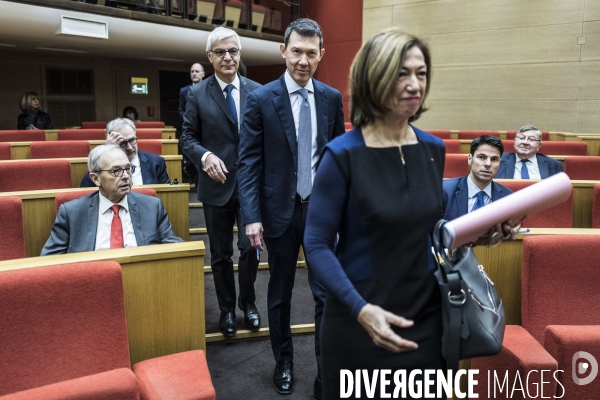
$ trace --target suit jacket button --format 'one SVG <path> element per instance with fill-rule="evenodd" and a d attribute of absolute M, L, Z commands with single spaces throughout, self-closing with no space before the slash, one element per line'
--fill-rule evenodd
<path fill-rule="evenodd" d="M 295 197 L 292 195 L 291 198 L 293 201 Z"/>
<path fill-rule="evenodd" d="M 234 163 L 234 167 L 237 167 L 238 164 L 236 163 Z"/>

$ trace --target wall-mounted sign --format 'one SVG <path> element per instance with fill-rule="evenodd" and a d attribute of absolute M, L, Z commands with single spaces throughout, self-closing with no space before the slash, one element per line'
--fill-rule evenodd
<path fill-rule="evenodd" d="M 131 77 L 131 93 L 134 94 L 148 94 L 148 78 L 135 77 Z"/>

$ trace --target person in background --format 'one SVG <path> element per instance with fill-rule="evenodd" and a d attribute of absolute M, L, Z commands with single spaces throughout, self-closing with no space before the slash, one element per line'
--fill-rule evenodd
<path fill-rule="evenodd" d="M 498 173 L 496 177 L 500 179 L 543 179 L 563 171 L 563 166 L 561 162 L 545 155 L 539 153 L 542 143 L 542 134 L 540 130 L 533 125 L 525 125 L 518 130 L 514 142 L 514 153 L 503 153 Z"/>
<path fill-rule="evenodd" d="M 267 300 L 271 346 L 276 363 L 273 375 L 273 385 L 279 394 L 290 394 L 294 388 L 293 365 L 293 342 L 290 324 L 291 302 L 299 250 L 303 242 L 306 214 L 311 194 L 313 178 L 321 154 L 327 142 L 345 132 L 341 92 L 316 80 L 313 76 L 324 53 L 322 30 L 314 20 L 300 18 L 289 25 L 284 35 L 284 43 L 279 47 L 286 64 L 286 71 L 279 79 L 268 84 L 250 94 L 240 134 L 238 180 L 243 223 L 254 248 L 262 250 L 262 235 L 268 250 L 269 276 Z M 315 351 L 317 370 L 312 392 L 316 398 L 321 398 L 320 361 L 320 326 L 326 292 L 312 273 L 311 265 L 307 262 L 309 283 L 315 302 Z"/>
<path fill-rule="evenodd" d="M 141 246 L 156 244 L 182 242 L 183 240 L 175 235 L 163 205 L 160 199 L 131 191 L 132 177 L 136 168 L 130 162 L 125 151 L 119 145 L 100 145 L 92 150 L 88 158 L 88 172 L 94 184 L 99 190 L 61 205 L 49 238 L 41 252 L 41 256 L 58 254 Z"/>
<path fill-rule="evenodd" d="M 106 128 L 107 134 L 107 138 L 105 144 L 114 144 L 118 145 L 125 151 L 127 156 L 136 169 L 132 171 L 131 180 L 134 185 L 153 184 L 169 184 L 170 180 L 166 168 L 166 163 L 163 157 L 149 152 L 138 150 L 138 146 L 135 125 L 133 121 L 127 118 L 116 118 L 108 123 Z M 79 187 L 96 187 L 88 172 L 83 178 Z"/>
<path fill-rule="evenodd" d="M 408 377 L 413 371 L 446 370 L 448 365 L 442 356 L 442 323 L 440 290 L 433 273 L 434 261 L 430 254 L 429 237 L 442 213 L 442 186 L 445 152 L 443 141 L 411 125 L 426 110 L 424 102 L 430 89 L 432 63 L 429 50 L 424 41 L 393 27 L 372 37 L 361 47 L 352 64 L 349 82 L 352 130 L 332 141 L 325 149 L 316 175 L 308 212 L 304 242 L 307 259 L 327 293 L 321 329 L 323 399 L 340 399 L 340 370 L 362 371 L 370 376 L 385 369 L 392 371 L 405 370 Z M 517 233 L 514 225 L 507 223 L 493 227 L 494 238 Z M 435 398 L 446 400 L 447 396 L 435 397 L 437 390 L 420 373 L 415 376 L 413 389 L 427 385 Z M 373 388 L 377 398 L 385 387 L 378 379 Z"/>
<path fill-rule="evenodd" d="M 187 102 L 187 98 L 188 90 L 194 85 L 202 81 L 205 75 L 205 71 L 203 67 L 200 63 L 194 63 L 191 67 L 190 72 L 190 76 L 192 83 L 181 88 L 179 95 L 179 104 L 178 111 L 181 118 L 183 119 Z"/>
<path fill-rule="evenodd" d="M 139 122 L 139 115 L 136 109 L 132 106 L 126 106 L 123 110 L 121 118 L 127 118 L 135 122 Z"/>
<path fill-rule="evenodd" d="M 212 269 L 216 294 L 220 311 L 219 328 L 224 337 L 231 337 L 237 333 L 235 309 L 237 305 L 243 313 L 245 326 L 252 331 L 260 330 L 260 315 L 255 305 L 256 297 L 254 285 L 257 274 L 259 261 L 256 252 L 245 233 L 241 220 L 240 200 L 237 182 L 239 128 L 249 94 L 261 85 L 238 74 L 238 67 L 242 52 L 240 38 L 234 30 L 218 26 L 209 35 L 206 46 L 206 54 L 215 71 L 211 77 L 191 87 L 188 92 L 181 142 L 182 151 L 198 168 L 198 200 L 202 202 L 209 240 Z M 239 295 L 237 299 L 233 261 L 233 246 L 232 233 L 235 223 L 238 227 L 237 246 L 240 252 L 238 269 Z"/>
<path fill-rule="evenodd" d="M 473 140 L 471 144 L 468 163 L 471 167 L 469 175 L 459 178 L 447 179 L 443 181 L 443 195 L 444 215 L 442 219 L 451 220 L 475 210 L 512 193 L 510 189 L 498 183 L 493 181 L 499 167 L 504 148 L 501 140 L 495 136 L 484 135 Z"/>
<path fill-rule="evenodd" d="M 18 117 L 18 122 L 17 129 L 21 130 L 36 129 L 46 130 L 47 129 L 54 129 L 49 114 L 44 112 L 39 108 L 40 104 L 39 98 L 36 92 L 28 91 L 21 96 L 20 103 L 20 108 L 22 112 Z"/>

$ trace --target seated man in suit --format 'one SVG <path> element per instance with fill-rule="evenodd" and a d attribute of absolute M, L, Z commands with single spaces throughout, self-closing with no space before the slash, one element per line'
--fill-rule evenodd
<path fill-rule="evenodd" d="M 118 145 L 124 150 L 132 165 L 136 166 L 131 178 L 133 185 L 154 184 L 169 184 L 170 182 L 166 169 L 166 164 L 164 158 L 155 154 L 139 150 L 137 146 L 136 128 L 134 122 L 127 118 L 116 118 L 108 123 L 106 128 L 107 134 L 106 144 L 113 144 Z M 88 172 L 83 178 L 79 187 L 96 187 Z"/>
<path fill-rule="evenodd" d="M 48 255 L 140 246 L 155 244 L 181 242 L 180 238 L 175 236 L 165 210 L 160 199 L 130 191 L 135 166 L 131 164 L 124 150 L 118 145 L 101 145 L 91 151 L 88 160 L 88 168 L 92 182 L 100 189 L 91 194 L 79 198 L 61 205 L 49 238 L 41 252 L 41 256 Z"/>
<path fill-rule="evenodd" d="M 532 125 L 525 125 L 518 130 L 514 142 L 514 147 L 515 153 L 504 153 L 501 160 L 500 167 L 498 171 L 497 178 L 504 179 L 543 179 L 563 171 L 563 166 L 561 162 L 553 159 L 545 155 L 538 153 L 542 145 L 542 133 L 538 128 Z"/>
<path fill-rule="evenodd" d="M 504 186 L 492 181 L 499 167 L 503 149 L 502 141 L 494 136 L 484 135 L 472 141 L 468 161 L 471 168 L 469 175 L 459 178 L 447 179 L 443 181 L 443 200 L 444 212 L 443 219 L 451 220 L 463 215 L 512 193 L 512 191 Z"/>

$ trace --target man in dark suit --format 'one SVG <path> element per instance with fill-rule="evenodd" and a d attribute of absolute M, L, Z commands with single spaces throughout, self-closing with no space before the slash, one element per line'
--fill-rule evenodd
<path fill-rule="evenodd" d="M 191 88 L 188 94 L 181 141 L 182 151 L 198 168 L 198 200 L 202 202 L 210 244 L 211 264 L 219 307 L 221 312 L 219 327 L 224 336 L 233 336 L 236 332 L 235 316 L 236 294 L 232 256 L 233 252 L 232 235 L 234 223 L 238 225 L 238 248 L 240 252 L 238 271 L 240 293 L 237 303 L 244 314 L 244 322 L 248 328 L 255 331 L 260 328 L 260 316 L 255 305 L 256 298 L 254 287 L 259 262 L 256 251 L 251 245 L 242 225 L 236 178 L 240 118 L 246 107 L 248 94 L 261 85 L 239 75 L 238 69 L 241 52 L 241 43 L 235 31 L 218 26 L 208 37 L 206 53 L 214 68 L 215 74 Z"/>
<path fill-rule="evenodd" d="M 497 176 L 497 178 L 504 179 L 543 179 L 563 171 L 563 167 L 561 162 L 539 153 L 542 143 L 542 133 L 538 128 L 532 125 L 525 125 L 518 130 L 514 143 L 514 147 L 515 153 L 504 153 Z"/>
<path fill-rule="evenodd" d="M 263 235 L 267 247 L 270 276 L 267 297 L 271 343 L 276 363 L 273 382 L 278 393 L 289 394 L 293 389 L 293 348 L 290 324 L 290 309 L 298 252 L 303 240 L 306 212 L 318 159 L 328 141 L 345 132 L 341 96 L 340 92 L 311 78 L 324 54 L 321 29 L 317 23 L 308 19 L 299 19 L 291 23 L 284 34 L 284 43 L 280 47 L 287 69 L 282 77 L 253 92 L 249 97 L 241 131 L 238 179 L 243 222 L 253 246 L 262 251 L 261 239 Z M 320 324 L 324 300 L 324 291 L 313 275 L 309 265 L 309 283 L 315 299 L 315 348 L 319 373 L 315 381 L 315 397 L 320 397 Z"/>
<path fill-rule="evenodd" d="M 168 184 L 170 181 L 166 169 L 166 164 L 164 158 L 158 155 L 144 151 L 138 150 L 137 141 L 136 130 L 134 122 L 127 118 L 117 118 L 107 123 L 107 135 L 106 144 L 114 144 L 118 145 L 124 150 L 132 165 L 136 167 L 135 171 L 132 176 L 133 185 L 154 184 Z M 88 172 L 83 178 L 79 187 L 96 187 Z"/>
<path fill-rule="evenodd" d="M 88 160 L 88 168 L 91 179 L 100 190 L 61 205 L 49 238 L 41 252 L 41 256 L 48 255 L 140 246 L 155 244 L 180 242 L 183 240 L 175 236 L 165 210 L 160 199 L 129 191 L 132 183 L 131 178 L 135 169 L 122 148 L 116 145 L 101 145 L 91 151 Z"/>
<path fill-rule="evenodd" d="M 513 191 L 498 183 L 492 181 L 498 170 L 503 150 L 503 145 L 501 140 L 495 136 L 485 135 L 472 140 L 468 162 L 471 167 L 469 175 L 459 178 L 447 179 L 443 181 L 443 200 L 444 212 L 443 219 L 450 220 L 471 212 L 489 203 L 512 193 Z"/>
<path fill-rule="evenodd" d="M 192 83 L 180 89 L 179 102 L 179 109 L 178 107 L 179 114 L 182 119 L 184 115 L 187 101 L 187 95 L 190 88 L 198 83 L 202 81 L 203 77 L 205 76 L 205 72 L 203 67 L 200 63 L 196 63 L 192 65 L 190 72 L 190 76 Z"/>

